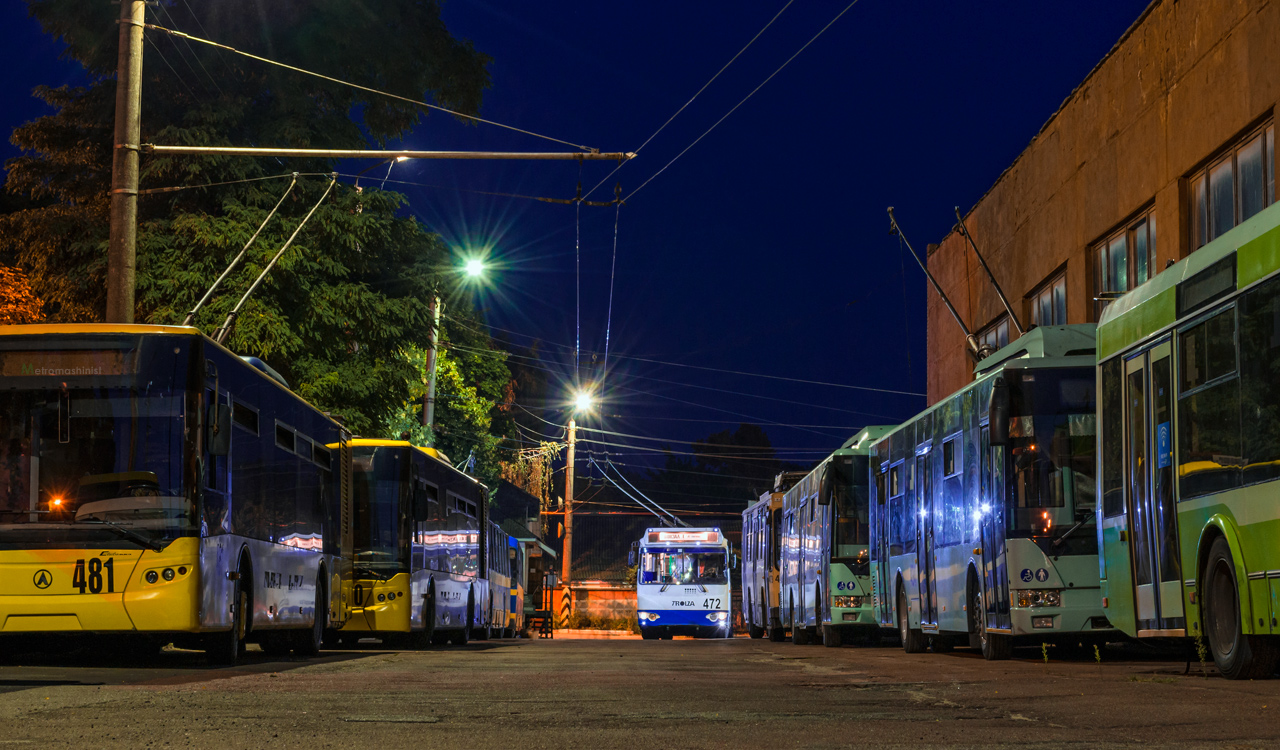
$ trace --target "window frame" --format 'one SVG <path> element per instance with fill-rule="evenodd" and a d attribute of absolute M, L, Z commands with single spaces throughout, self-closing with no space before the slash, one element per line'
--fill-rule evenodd
<path fill-rule="evenodd" d="M 998 351 L 1013 341 L 1012 334 L 1012 323 L 1008 314 L 1003 313 L 979 330 L 975 335 L 980 349 L 988 346 L 986 339 L 994 333 L 995 341 L 992 351 Z M 1000 328 L 1004 328 L 1004 342 L 1000 343 Z"/>
<path fill-rule="evenodd" d="M 1090 245 L 1088 256 L 1092 265 L 1092 272 L 1094 320 L 1100 320 L 1103 311 L 1115 298 L 1147 282 L 1158 273 L 1157 263 L 1158 229 L 1153 205 L 1148 205 L 1101 238 Z M 1104 283 L 1104 275 L 1108 274 L 1111 267 L 1110 250 L 1122 237 L 1125 242 L 1125 288 L 1112 288 Z M 1146 256 L 1145 278 L 1138 282 L 1138 233 L 1145 234 Z"/>
<path fill-rule="evenodd" d="M 1067 281 L 1065 268 L 1059 268 L 1024 298 L 1029 308 L 1029 313 L 1026 318 L 1032 326 L 1047 326 L 1066 325 L 1068 321 Z M 1046 322 L 1039 320 L 1040 300 L 1048 294 L 1049 306 L 1052 315 L 1057 310 L 1053 299 L 1054 293 L 1060 285 L 1062 290 L 1062 320 Z"/>
<path fill-rule="evenodd" d="M 1232 223 L 1223 232 L 1229 231 L 1248 219 L 1242 219 L 1242 196 L 1239 157 L 1244 148 L 1257 138 L 1261 141 L 1262 181 L 1262 211 L 1276 202 L 1275 179 L 1275 120 L 1269 117 L 1260 123 L 1250 128 L 1220 149 L 1209 159 L 1186 177 L 1188 208 L 1188 246 L 1193 252 L 1213 241 L 1222 234 L 1212 235 L 1213 219 L 1213 201 L 1210 186 L 1210 173 L 1230 161 L 1232 174 Z M 1204 218 L 1200 216 L 1199 194 L 1204 196 Z"/>

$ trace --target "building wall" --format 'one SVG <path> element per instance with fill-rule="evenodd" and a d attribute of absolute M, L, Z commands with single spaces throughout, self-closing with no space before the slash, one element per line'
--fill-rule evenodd
<path fill-rule="evenodd" d="M 1153 209 L 1157 228 L 1155 272 L 1188 254 L 1190 214 L 1187 177 L 1258 122 L 1273 116 L 1280 101 L 1280 2 L 1273 0 L 1155 0 L 966 217 L 966 224 L 1025 326 L 1030 318 L 1025 297 L 1060 268 L 1066 269 L 1067 323 L 1094 322 L 1092 246 L 1148 207 Z M 1001 305 L 963 237 L 952 231 L 930 255 L 929 266 L 967 323 L 976 331 L 1004 313 Z M 972 380 L 973 365 L 962 334 L 937 294 L 928 292 L 928 396 L 931 404 Z"/>

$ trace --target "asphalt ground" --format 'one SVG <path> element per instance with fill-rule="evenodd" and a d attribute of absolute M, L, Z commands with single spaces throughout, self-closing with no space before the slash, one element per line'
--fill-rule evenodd
<path fill-rule="evenodd" d="M 1280 680 L 1231 683 L 1208 668 L 1136 645 L 1065 657 L 1028 648 L 1006 662 L 990 663 L 964 648 L 945 654 L 906 655 L 897 646 L 825 648 L 738 638 L 720 641 L 559 638 L 486 642 L 424 651 L 394 651 L 373 647 L 326 653 L 312 660 L 273 660 L 255 649 L 235 668 L 210 668 L 200 652 L 170 650 L 139 658 L 102 643 L 76 643 L 72 650 L 6 654 L 0 670 L 0 747 L 427 748 L 795 748 L 860 747 L 1280 747 Z"/>

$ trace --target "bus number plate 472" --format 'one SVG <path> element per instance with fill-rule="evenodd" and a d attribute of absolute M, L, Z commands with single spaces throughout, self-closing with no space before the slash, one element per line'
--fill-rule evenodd
<path fill-rule="evenodd" d="M 107 558 L 105 562 L 99 558 L 88 558 L 87 563 L 85 559 L 77 559 L 72 579 L 72 586 L 82 594 L 87 592 L 94 594 L 114 592 L 114 558 Z"/>

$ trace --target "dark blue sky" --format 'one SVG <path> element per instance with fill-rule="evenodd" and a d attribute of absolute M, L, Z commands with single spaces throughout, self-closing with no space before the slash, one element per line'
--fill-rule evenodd
<path fill-rule="evenodd" d="M 923 407 L 925 399 L 674 367 L 627 357 L 899 391 L 924 392 L 924 277 L 887 232 L 886 206 L 892 205 L 914 245 L 939 241 L 954 222 L 953 205 L 968 210 L 1147 5 L 1147 0 L 959 3 L 863 0 L 708 136 L 630 200 L 620 213 L 605 415 L 598 425 L 619 432 L 686 440 L 746 421 L 837 427 L 767 427 L 774 445 L 796 460 L 814 460 L 863 424 L 901 421 Z M 630 2 L 493 3 L 450 0 L 443 14 L 451 30 L 494 58 L 483 117 L 607 151 L 636 149 L 779 11 L 785 2 L 646 3 Z M 551 366 L 571 374 L 575 328 L 575 210 L 571 207 L 461 192 L 457 189 L 570 198 L 579 178 L 575 163 L 416 162 L 396 165 L 390 178 L 456 189 L 402 186 L 416 215 L 458 247 L 489 246 L 503 268 L 482 300 L 491 325 L 541 339 Z M 733 107 L 839 12 L 845 2 L 797 2 L 730 68 L 592 199 L 609 199 L 614 180 L 629 194 Z M 35 85 L 74 82 L 79 72 L 26 15 L 23 3 L 4 3 L 4 118 L 9 129 L 44 112 L 28 94 Z M 604 353 L 615 209 L 583 208 L 581 215 L 581 336 L 584 351 Z M 561 150 L 556 144 L 432 114 L 404 144 L 419 149 Z M 600 182 L 613 165 L 587 163 L 582 173 L 585 188 Z M 413 40 L 391 39 L 369 55 L 390 55 Z"/>

